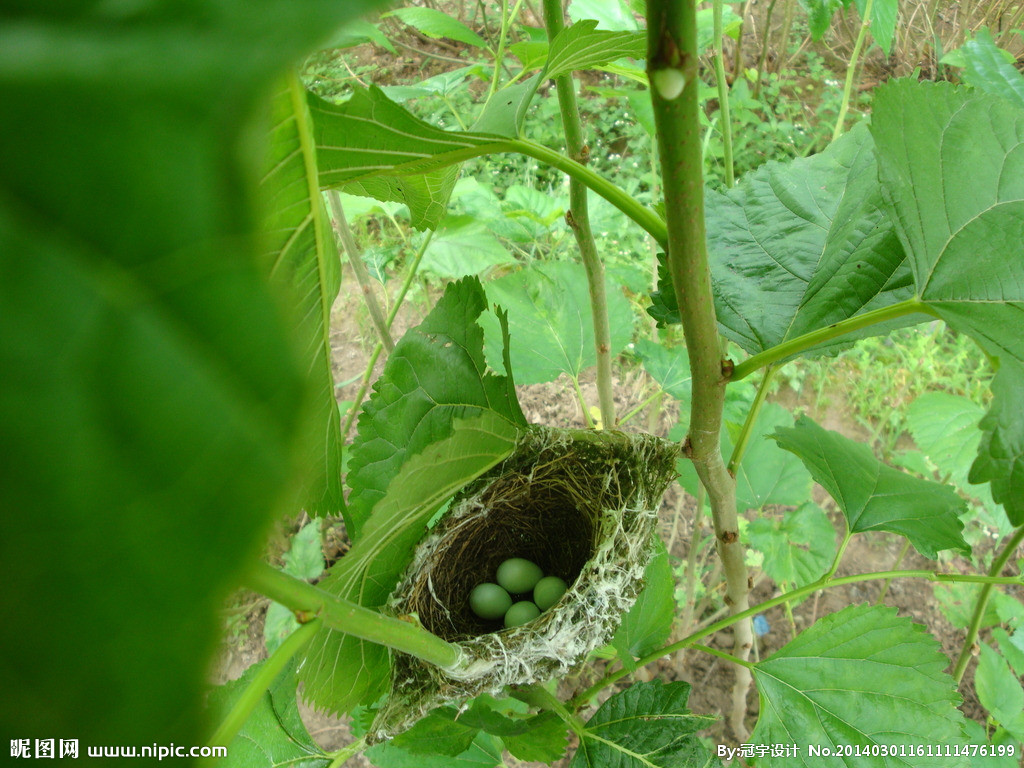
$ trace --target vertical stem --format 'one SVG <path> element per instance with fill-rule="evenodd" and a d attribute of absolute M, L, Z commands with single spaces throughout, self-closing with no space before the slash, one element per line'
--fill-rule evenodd
<path fill-rule="evenodd" d="M 587 277 L 591 305 L 597 360 L 597 383 L 599 406 L 603 425 L 607 430 L 616 427 L 616 417 L 613 397 L 610 331 L 607 308 L 604 268 L 599 258 L 590 225 L 587 196 L 588 188 L 575 177 L 569 177 L 570 209 L 566 215 L 566 219 L 576 238 Z M 568 156 L 581 164 L 586 164 L 590 151 L 584 142 L 573 77 L 567 73 L 555 79 Z M 564 28 L 562 0 L 544 0 L 544 15 L 549 42 Z"/>
<path fill-rule="evenodd" d="M 770 0 L 766 13 L 765 26 L 762 37 L 761 45 L 761 49 L 758 61 L 756 80 L 752 98 L 757 99 L 760 95 L 763 74 L 766 66 L 769 51 L 771 24 L 773 13 L 777 0 Z"/>
<path fill-rule="evenodd" d="M 959 683 L 962 679 L 972 655 L 972 650 L 980 628 L 994 584 L 990 582 L 984 584 L 981 588 L 964 644 L 958 657 L 952 674 L 955 680 Z M 1024 539 L 1024 526 L 1020 526 L 1015 532 L 992 564 L 989 570 L 989 576 L 994 577 L 999 576 L 1006 564 Z"/>
<path fill-rule="evenodd" d="M 372 322 L 384 347 L 390 352 L 394 349 L 394 343 L 391 337 L 381 308 L 373 291 L 373 286 L 353 237 L 341 204 L 340 195 L 335 189 L 327 193 L 332 215 L 335 219 L 338 235 L 349 258 L 350 265 L 360 286 Z"/>
<path fill-rule="evenodd" d="M 724 154 L 725 176 L 726 187 L 730 188 L 735 184 L 729 97 L 729 86 L 725 73 L 723 47 L 723 0 L 714 0 L 713 12 L 714 60 L 719 103 L 719 125 L 722 133 Z"/>
<path fill-rule="evenodd" d="M 856 70 L 860 53 L 864 43 L 870 24 L 873 0 L 866 0 L 864 15 L 851 57 L 847 72 L 840 109 L 836 125 L 833 132 L 832 141 L 836 140 L 843 132 L 845 120 L 847 113 L 854 83 L 856 78 Z"/>
<path fill-rule="evenodd" d="M 699 117 L 696 0 L 648 0 L 648 66 L 661 160 L 668 228 L 668 264 L 680 312 L 692 375 L 692 396 L 689 434 L 683 447 L 708 493 L 718 548 L 726 580 L 727 602 L 734 613 L 748 608 L 748 580 L 743 547 L 739 540 L 734 478 L 728 473 L 721 453 L 720 436 L 726 381 L 714 307 L 705 233 L 701 142 Z M 743 720 L 751 677 L 749 669 L 737 667 L 731 723 L 735 735 L 744 741 L 747 735 Z M 747 660 L 753 643 L 750 619 L 736 623 L 734 655 Z"/>

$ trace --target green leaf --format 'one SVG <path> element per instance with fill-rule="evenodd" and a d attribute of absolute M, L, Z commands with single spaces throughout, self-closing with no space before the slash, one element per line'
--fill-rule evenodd
<path fill-rule="evenodd" d="M 412 558 L 413 551 L 433 514 L 460 488 L 503 460 L 512 450 L 519 430 L 511 421 L 491 410 L 478 410 L 477 415 L 446 425 L 451 433 L 405 461 L 347 554 L 334 564 L 318 586 L 328 592 L 364 606 L 378 607 L 384 604 Z M 321 708 L 334 712 L 348 712 L 355 706 L 372 704 L 384 691 L 389 674 L 388 648 L 324 628 L 312 640 L 302 672 L 305 696 Z"/>
<path fill-rule="evenodd" d="M 284 562 L 283 572 L 304 580 L 312 580 L 318 578 L 324 570 L 325 564 L 321 540 L 320 523 L 314 520 L 303 527 L 296 535 L 292 537 L 289 551 L 283 556 Z"/>
<path fill-rule="evenodd" d="M 989 712 L 994 719 L 1019 741 L 1024 741 L 1024 691 L 1020 682 L 1003 657 L 986 643 L 981 643 L 979 659 L 974 678 L 976 691 L 980 702 Z"/>
<path fill-rule="evenodd" d="M 298 766 L 302 768 L 325 768 L 332 760 L 310 736 L 298 710 L 296 692 L 297 686 L 296 663 L 293 659 L 283 670 L 261 699 L 233 741 L 227 747 L 227 756 L 217 763 L 228 768 L 250 768 L 254 766 Z M 250 666 L 240 678 L 217 688 L 210 695 L 210 707 L 223 717 L 247 688 L 252 679 L 264 664 L 265 660 Z"/>
<path fill-rule="evenodd" d="M 475 699 L 469 709 L 461 713 L 456 708 L 446 707 L 435 710 L 418 722 L 409 730 L 395 737 L 392 743 L 412 754 L 458 755 L 468 750 L 481 731 L 500 738 L 508 750 L 519 759 L 548 762 L 559 759 L 566 750 L 566 725 L 556 714 L 549 712 L 530 717 L 510 717 L 499 711 L 504 703 L 485 695 Z"/>
<path fill-rule="evenodd" d="M 364 754 L 377 768 L 489 768 L 502 764 L 502 748 L 501 741 L 495 737 L 485 733 L 479 733 L 466 751 L 454 756 L 417 754 L 397 746 L 394 742 L 383 743 L 367 749 Z"/>
<path fill-rule="evenodd" d="M 896 26 L 898 14 L 898 0 L 873 0 L 870 21 L 870 32 L 872 37 L 882 50 L 884 56 L 889 57 Z M 867 0 L 856 0 L 858 12 L 863 20 L 867 7 Z"/>
<path fill-rule="evenodd" d="M 671 631 L 676 610 L 674 581 L 669 563 L 668 553 L 663 542 L 659 538 L 655 543 L 655 552 L 647 566 L 644 576 L 644 585 L 633 606 L 626 614 L 611 641 L 624 665 L 631 669 L 635 657 L 643 657 L 664 645 Z"/>
<path fill-rule="evenodd" d="M 567 9 L 568 15 L 573 22 L 578 23 L 583 20 L 596 20 L 597 25 L 605 30 L 616 31 L 636 31 L 639 26 L 630 8 L 621 0 L 571 0 Z"/>
<path fill-rule="evenodd" d="M 409 330 L 396 345 L 358 420 L 358 433 L 350 451 L 348 483 L 350 487 L 349 508 L 353 524 L 352 539 L 358 539 L 364 521 L 406 459 L 450 433 L 455 419 L 492 411 L 515 423 L 525 424 L 508 379 L 488 370 L 483 357 L 484 334 L 476 321 L 486 306 L 484 291 L 476 278 L 468 278 L 449 285 L 441 299 L 420 325 Z M 500 360 L 500 334 L 495 352 Z"/>
<path fill-rule="evenodd" d="M 546 77 L 553 78 L 576 71 L 593 69 L 621 58 L 642 59 L 646 57 L 646 34 L 641 31 L 614 32 L 596 29 L 598 21 L 586 19 L 564 28 L 551 43 L 547 62 Z"/>
<path fill-rule="evenodd" d="M 26 734 L 73 734 L 84 744 L 202 743 L 200 698 L 218 630 L 216 611 L 273 517 L 284 512 L 297 485 L 306 371 L 277 294 L 268 287 L 256 247 L 261 218 L 256 188 L 269 109 L 273 83 L 332 28 L 372 7 L 370 2 L 311 1 L 297 14 L 292 2 L 212 0 L 204 3 L 21 3 L 0 18 L 0 127 L 6 148 L 0 168 L 0 341 L 3 512 L 0 516 L 0 558 L 17 578 L 0 595 L 4 731 Z M 42 606 L 59 618 L 59 630 L 39 617 Z M 54 531 L 59 531 L 61 566 L 54 568 Z"/>
<path fill-rule="evenodd" d="M 962 78 L 964 82 L 981 91 L 1004 98 L 1020 107 L 1024 107 L 1024 76 L 1014 67 L 1014 58 L 1012 54 L 996 46 L 991 34 L 987 28 L 981 28 L 974 37 L 966 41 L 962 47 L 953 53 L 958 53 L 959 57 L 955 65 L 963 67 Z"/>
<path fill-rule="evenodd" d="M 551 381 L 564 373 L 576 379 L 582 370 L 597 363 L 591 307 L 583 264 L 566 262 L 539 263 L 486 284 L 488 303 L 500 305 L 508 311 L 511 342 L 510 354 L 517 384 L 529 384 Z M 606 297 L 611 331 L 611 355 L 617 355 L 631 340 L 633 315 L 628 302 L 621 292 L 609 291 Z M 493 369 L 500 358 L 500 336 L 496 319 L 486 315 L 480 319 L 487 336 L 487 356 Z"/>
<path fill-rule="evenodd" d="M 647 768 L 653 766 L 704 766 L 712 764 L 713 759 L 696 733 L 714 723 L 712 717 L 693 715 L 686 707 L 691 685 L 684 682 L 663 683 L 658 680 L 646 683 L 636 683 L 613 696 L 600 706 L 587 723 L 580 740 L 580 745 L 570 764 L 570 768 Z"/>
<path fill-rule="evenodd" d="M 284 563 L 282 571 L 299 579 L 310 580 L 318 578 L 324 572 L 325 562 L 322 547 L 319 521 L 314 520 L 306 525 L 292 538 L 289 551 L 283 555 Z M 276 602 L 271 602 L 266 613 L 263 632 L 264 640 L 268 653 L 273 653 L 288 636 L 300 626 L 292 610 Z"/>
<path fill-rule="evenodd" d="M 272 600 L 267 609 L 264 620 L 263 633 L 264 645 L 267 650 L 268 654 L 272 654 L 300 625 L 291 609 Z"/>
<path fill-rule="evenodd" d="M 707 198 L 708 248 L 712 266 L 717 317 L 722 333 L 752 354 L 865 312 L 911 298 L 912 285 L 904 254 L 885 211 L 876 175 L 871 138 L 865 127 L 856 127 L 818 155 L 784 164 L 769 163 L 750 174 L 725 194 L 709 191 Z M 659 268 L 659 289 L 651 313 L 661 323 L 679 321 L 668 272 Z M 909 322 L 902 319 L 872 326 L 813 348 L 819 352 L 832 350 L 855 339 L 882 333 Z"/>
<path fill-rule="evenodd" d="M 1000 653 L 1011 666 L 1017 675 L 1024 675 L 1024 630 L 1017 629 L 1011 637 L 1001 626 L 992 630 L 992 637 L 996 640 Z"/>
<path fill-rule="evenodd" d="M 467 275 L 485 275 L 497 268 L 517 263 L 515 259 L 487 227 L 469 217 L 449 217 L 445 219 L 428 246 L 420 265 L 422 269 L 444 278 L 460 278 Z"/>
<path fill-rule="evenodd" d="M 638 339 L 634 345 L 634 352 L 641 360 L 647 373 L 672 397 L 688 405 L 690 401 L 692 389 L 692 378 L 686 349 L 682 347 L 671 349 L 647 339 Z"/>
<path fill-rule="evenodd" d="M 391 741 L 393 745 L 415 755 L 444 755 L 453 756 L 461 754 L 470 748 L 479 731 L 477 727 L 466 725 L 458 719 L 459 711 L 452 707 L 444 707 L 431 712 L 414 724 L 410 729 L 399 734 Z"/>
<path fill-rule="evenodd" d="M 1012 413 L 1006 398 L 1018 395 L 1024 385 L 1024 336 L 1018 331 L 1024 314 L 1024 256 L 1019 245 L 1024 239 L 1024 110 L 1002 99 L 941 84 L 896 81 L 878 89 L 871 129 L 876 141 L 880 176 L 889 194 L 893 219 L 911 265 L 918 297 L 951 326 L 975 339 L 990 355 L 1001 360 L 1002 369 L 993 386 L 999 392 L 986 419 L 979 455 L 970 475 L 971 482 L 991 481 L 995 500 L 1004 504 L 1011 521 L 1024 522 L 1024 495 L 1019 491 L 1024 474 L 1024 419 Z"/>
<path fill-rule="evenodd" d="M 446 206 L 457 176 L 456 169 L 448 167 L 488 151 L 501 141 L 499 137 L 445 131 L 425 123 L 391 100 L 378 88 L 372 87 L 368 90 L 356 87 L 349 101 L 339 105 L 328 102 L 311 93 L 307 96 L 313 121 L 321 188 L 339 188 L 348 193 L 371 197 L 379 200 L 405 203 L 409 208 L 413 225 L 419 229 L 435 227 L 446 213 Z"/>
<path fill-rule="evenodd" d="M 384 48 L 394 55 L 398 52 L 388 38 L 380 31 L 379 24 L 374 24 L 362 19 L 355 19 L 337 30 L 324 48 L 345 48 L 354 47 L 366 43 L 370 43 Z"/>
<path fill-rule="evenodd" d="M 808 502 L 793 511 L 785 512 L 776 518 L 760 517 L 752 521 L 747 528 L 747 535 L 752 546 L 764 554 L 763 569 L 775 583 L 801 587 L 814 582 L 827 572 L 835 554 L 835 531 L 826 514 L 815 504 Z"/>
<path fill-rule="evenodd" d="M 967 480 L 968 471 L 975 456 L 981 436 L 978 427 L 985 410 L 965 397 L 944 392 L 928 392 L 918 397 L 909 407 L 906 414 L 908 428 L 915 442 L 934 464 L 942 475 L 949 475 L 955 485 L 969 491 Z"/>
<path fill-rule="evenodd" d="M 408 7 L 395 10 L 383 15 L 397 17 L 403 22 L 414 28 L 426 36 L 435 39 L 446 38 L 464 43 L 474 47 L 486 49 L 487 45 L 486 41 L 460 21 L 441 11 L 431 8 Z"/>
<path fill-rule="evenodd" d="M 472 131 L 513 139 L 519 136 L 529 107 L 543 76 L 543 71 L 520 83 L 505 87 L 493 94 L 486 104 L 480 115 L 472 127 Z"/>
<path fill-rule="evenodd" d="M 882 464 L 872 453 L 869 447 L 821 427 L 802 415 L 793 429 L 778 428 L 772 436 L 781 447 L 796 454 L 807 467 L 815 481 L 822 485 L 836 501 L 845 516 L 851 533 L 882 530 L 906 536 L 920 553 L 933 560 L 941 550 L 953 549 L 968 553 L 970 549 L 961 535 L 963 525 L 958 516 L 966 505 L 950 487 L 919 479 Z"/>
<path fill-rule="evenodd" d="M 770 504 L 798 506 L 810 498 L 812 481 L 810 475 L 799 459 L 788 453 L 766 437 L 777 428 L 792 427 L 793 418 L 789 411 L 775 403 L 766 403 L 762 408 L 752 429 L 750 441 L 736 473 L 737 506 L 739 510 L 758 509 Z M 732 449 L 731 440 L 728 448 Z"/>
<path fill-rule="evenodd" d="M 760 697 L 760 717 L 750 740 L 754 744 L 797 744 L 800 750 L 798 757 L 764 758 L 758 766 L 801 767 L 849 766 L 849 759 L 838 755 L 808 757 L 808 744 L 833 750 L 840 745 L 856 745 L 868 750 L 874 745 L 961 745 L 964 741 L 962 734 L 964 718 L 956 708 L 959 699 L 953 679 L 942 671 L 949 665 L 936 640 L 908 619 L 897 617 L 895 608 L 860 605 L 826 616 L 767 659 L 752 666 Z M 856 757 L 857 767 L 926 766 L 950 768 L 969 765 L 966 757 Z"/>
<path fill-rule="evenodd" d="M 267 265 L 272 283 L 281 287 L 290 298 L 304 352 L 304 362 L 315 390 L 314 409 L 304 465 L 309 470 L 299 501 L 310 514 L 335 514 L 345 510 L 341 477 L 342 439 L 331 364 L 330 311 L 341 285 L 340 256 L 320 192 L 312 128 L 303 86 L 293 72 L 283 79 L 272 101 L 272 128 L 261 188 L 270 212 L 264 223 Z"/>
<path fill-rule="evenodd" d="M 814 40 L 821 40 L 825 33 L 830 28 L 832 19 L 836 11 L 844 5 L 843 0 L 799 0 L 800 6 L 807 12 L 809 29 Z"/>
<path fill-rule="evenodd" d="M 990 482 L 993 499 L 1003 504 L 1011 524 L 1015 526 L 1024 525 L 1024 410 L 1019 406 L 1024 400 L 1024 366 L 1007 361 L 992 383 L 994 398 L 991 408 L 979 424 L 982 430 L 978 456 L 971 468 L 968 478 L 971 483 Z"/>

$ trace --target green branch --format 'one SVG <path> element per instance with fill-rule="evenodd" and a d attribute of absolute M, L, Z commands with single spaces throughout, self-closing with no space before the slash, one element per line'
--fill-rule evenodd
<path fill-rule="evenodd" d="M 751 439 L 753 427 L 765 400 L 770 383 L 777 369 L 775 365 L 769 365 L 758 387 L 754 400 L 743 424 L 727 466 L 729 472 L 735 475 Z"/>
<path fill-rule="evenodd" d="M 971 658 L 973 649 L 987 606 L 991 592 L 995 584 L 1000 582 L 995 580 L 1006 564 L 1024 539 L 1024 526 L 1020 526 L 1016 531 L 993 562 L 989 570 L 989 575 L 993 579 L 985 582 L 978 597 L 964 643 L 953 670 L 953 677 L 959 683 L 962 679 Z"/>
<path fill-rule="evenodd" d="M 292 657 L 306 646 L 322 625 L 322 619 L 313 618 L 290 634 L 259 669 L 207 743 L 212 746 L 227 746 L 232 742 L 264 695 L 277 678 Z"/>
<path fill-rule="evenodd" d="M 605 274 L 591 229 L 588 205 L 588 188 L 582 180 L 570 176 L 570 207 L 566 219 L 576 239 L 587 278 L 595 340 L 597 390 L 602 423 L 607 430 L 616 427 L 616 417 L 613 394 L 610 328 L 607 308 Z M 573 77 L 570 73 L 555 78 L 556 87 L 568 156 L 585 166 L 589 151 L 584 141 Z M 544 0 L 544 17 L 549 43 L 565 28 L 562 0 Z"/>
<path fill-rule="evenodd" d="M 725 75 L 723 45 L 723 0 L 714 0 L 713 5 L 714 62 L 719 104 L 719 125 L 722 132 L 726 187 L 731 188 L 735 184 L 729 94 L 729 86 Z"/>
<path fill-rule="evenodd" d="M 386 616 L 376 611 L 337 597 L 260 562 L 247 575 L 244 582 L 249 588 L 278 602 L 295 611 L 305 611 L 321 618 L 326 627 L 398 650 L 443 668 L 452 668 L 462 660 L 462 653 L 460 649 L 413 623 Z"/>
<path fill-rule="evenodd" d="M 832 136 L 833 142 L 842 134 L 846 116 L 852 94 L 853 85 L 855 78 L 858 61 L 870 24 L 871 13 L 873 5 L 873 0 L 866 0 L 863 18 L 848 65 L 843 94 L 837 121 Z"/>
<path fill-rule="evenodd" d="M 916 297 L 898 303 L 860 314 L 784 342 L 754 355 L 735 366 L 730 381 L 739 381 L 762 367 L 786 359 L 825 342 L 875 324 L 881 323 L 914 313 L 920 313 L 938 317 L 929 306 Z"/>

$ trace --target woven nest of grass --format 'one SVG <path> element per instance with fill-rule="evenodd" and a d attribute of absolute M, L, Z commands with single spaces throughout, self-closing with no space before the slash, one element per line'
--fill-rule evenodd
<path fill-rule="evenodd" d="M 394 615 L 414 615 L 429 631 L 460 646 L 465 660 L 458 668 L 442 670 L 400 653 L 394 659 L 391 694 L 369 734 L 372 741 L 388 738 L 414 722 L 426 712 L 441 704 L 516 685 L 533 683 L 566 673 L 596 648 L 608 642 L 641 589 L 662 494 L 675 473 L 678 445 L 647 435 L 533 427 L 524 433 L 511 457 L 463 490 L 427 537 L 419 544 L 413 560 L 385 608 Z M 546 574 L 561 577 L 570 587 L 557 604 L 526 625 L 504 630 L 501 621 L 483 621 L 469 608 L 468 595 L 477 584 L 494 581 L 498 564 L 511 557 L 522 557 L 537 563 Z"/>

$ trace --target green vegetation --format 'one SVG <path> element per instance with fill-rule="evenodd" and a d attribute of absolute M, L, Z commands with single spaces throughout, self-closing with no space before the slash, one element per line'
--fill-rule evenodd
<path fill-rule="evenodd" d="M 23 7 L 0 14 L 0 123 L 9 151 L 0 171 L 0 435 L 4 456 L 0 550 L 13 584 L 2 595 L 0 720 L 16 755 L 32 756 L 44 738 L 78 738 L 82 751 L 108 744 L 227 744 L 223 766 L 338 766 L 359 752 L 380 767 L 561 760 L 572 738 L 571 766 L 706 766 L 746 743 L 761 766 L 845 764 L 846 756 L 809 750 L 854 746 L 858 765 L 1016 766 L 1024 741 L 1024 482 L 1024 77 L 1019 70 L 1024 10 L 1016 0 L 956 4 L 919 0 L 783 0 L 766 4 L 653 0 L 442 0 L 383 10 L 376 2 L 210 2 Z M 207 677 L 218 638 L 237 650 L 258 620 L 252 593 L 271 599 L 262 624 L 268 658 L 212 691 Z M 566 389 L 580 429 L 530 424 L 524 398 Z M 306 730 L 296 700 L 346 720 L 355 739 L 326 752 Z M 718 665 L 695 684 L 634 679 L 686 654 Z M 903 614 L 891 596 L 905 584 L 934 591 Z M 880 566 L 853 555 L 890 540 L 899 544 Z M 339 343 L 357 357 L 339 382 Z"/>

